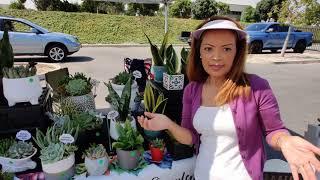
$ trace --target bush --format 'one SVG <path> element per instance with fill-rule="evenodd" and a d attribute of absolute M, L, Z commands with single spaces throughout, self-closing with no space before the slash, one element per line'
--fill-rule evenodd
<path fill-rule="evenodd" d="M 256 13 L 256 12 L 255 8 L 254 8 L 250 6 L 248 8 L 247 6 L 243 12 L 242 11 L 241 20 L 243 22 L 258 22 L 260 21 L 259 17 Z"/>
<path fill-rule="evenodd" d="M 24 4 L 19 1 L 14 1 L 16 2 L 12 2 L 9 6 L 9 9 L 21 9 L 19 10 L 24 9 L 25 9 L 25 8 Z"/>
<path fill-rule="evenodd" d="M 183 18 L 190 18 L 191 16 L 191 8 L 192 4 L 191 0 L 176 0 L 170 7 L 170 15 L 174 17 Z"/>
<path fill-rule="evenodd" d="M 217 4 L 215 0 L 196 0 L 193 5 L 192 8 L 192 12 L 194 16 L 195 19 L 205 19 L 210 17 L 214 15 L 217 15 L 218 10 L 217 8 Z"/>
<path fill-rule="evenodd" d="M 135 16 L 136 14 L 144 16 L 152 16 L 156 15 L 155 11 L 159 11 L 159 4 L 143 4 L 133 3 L 129 3 L 128 5 L 128 9 L 126 14 L 128 15 Z"/>

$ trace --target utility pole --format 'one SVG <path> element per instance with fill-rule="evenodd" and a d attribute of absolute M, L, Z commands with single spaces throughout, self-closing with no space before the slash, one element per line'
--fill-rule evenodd
<path fill-rule="evenodd" d="M 290 20 L 287 24 L 289 25 L 289 27 L 287 35 L 281 51 L 281 57 L 284 57 L 286 49 L 287 49 L 288 42 L 290 37 L 292 26 L 291 28 L 290 22 Z"/>

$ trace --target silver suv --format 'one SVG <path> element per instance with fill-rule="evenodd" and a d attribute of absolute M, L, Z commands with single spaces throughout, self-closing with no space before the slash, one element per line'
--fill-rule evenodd
<path fill-rule="evenodd" d="M 48 56 L 49 60 L 55 62 L 59 62 L 64 60 L 67 56 L 79 51 L 81 45 L 77 37 L 72 35 L 66 34 L 61 33 L 51 32 L 44 28 L 27 20 L 19 18 L 0 16 L 0 39 L 2 39 L 4 29 L 5 25 L 9 30 L 9 38 L 15 55 L 41 55 Z"/>

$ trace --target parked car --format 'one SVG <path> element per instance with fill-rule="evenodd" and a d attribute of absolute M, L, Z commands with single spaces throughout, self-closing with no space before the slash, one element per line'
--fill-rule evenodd
<path fill-rule="evenodd" d="M 264 50 L 271 50 L 271 52 L 277 52 L 277 50 L 282 49 L 284 43 L 286 38 L 289 27 L 289 25 L 282 24 L 275 22 L 270 22 L 266 23 L 254 23 L 247 26 L 245 30 L 246 30 L 249 36 L 248 39 L 249 49 L 249 53 L 260 53 Z M 303 53 L 307 47 L 312 45 L 313 33 L 309 32 L 302 32 L 298 30 L 294 27 L 292 27 L 287 47 L 289 49 L 293 49 L 297 53 Z"/>
<path fill-rule="evenodd" d="M 79 51 L 81 45 L 77 37 L 72 35 L 62 33 L 52 32 L 36 24 L 24 19 L 4 16 L 0 16 L 0 39 L 2 39 L 4 29 L 5 25 L 9 30 L 9 36 L 10 42 L 13 48 L 14 55 L 41 55 L 48 56 L 49 60 L 55 62 L 59 62 L 64 60 L 67 56 Z"/>

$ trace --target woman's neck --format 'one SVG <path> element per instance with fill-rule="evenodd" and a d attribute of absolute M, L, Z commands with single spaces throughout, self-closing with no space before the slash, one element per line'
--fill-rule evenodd
<path fill-rule="evenodd" d="M 209 76 L 206 81 L 206 84 L 209 86 L 214 87 L 218 89 L 222 86 L 225 81 L 225 78 L 223 77 L 220 78 L 216 77 L 211 77 Z"/>

